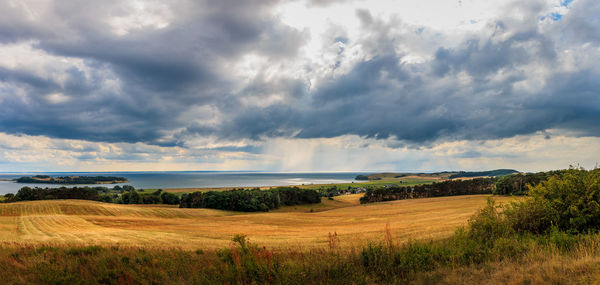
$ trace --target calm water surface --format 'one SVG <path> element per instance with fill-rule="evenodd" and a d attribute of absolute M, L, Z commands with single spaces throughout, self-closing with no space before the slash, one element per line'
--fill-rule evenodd
<path fill-rule="evenodd" d="M 114 176 L 125 177 L 131 182 L 122 184 L 87 185 L 90 186 L 101 186 L 112 187 L 116 185 L 131 185 L 137 188 L 149 189 L 164 188 L 184 188 L 207 187 L 241 187 L 274 186 L 309 184 L 342 183 L 346 183 L 353 182 L 356 175 L 365 173 L 356 172 L 316 173 L 282 173 L 260 172 L 227 172 L 187 171 L 185 172 L 88 172 L 68 173 L 64 172 L 58 173 L 0 173 L 0 179 L 12 179 L 24 176 L 42 175 L 57 176 Z M 33 187 L 58 187 L 67 185 L 14 183 L 9 181 L 0 181 L 0 194 L 15 193 L 22 187 L 26 186 Z"/>

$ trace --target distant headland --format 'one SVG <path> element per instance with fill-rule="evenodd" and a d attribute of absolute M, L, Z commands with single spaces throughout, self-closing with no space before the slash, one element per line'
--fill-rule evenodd
<path fill-rule="evenodd" d="M 391 172 L 383 173 L 377 173 L 366 175 L 359 175 L 355 177 L 355 180 L 391 180 L 404 178 L 423 179 L 443 180 L 462 179 L 481 177 L 495 177 L 508 175 L 517 173 L 521 173 L 519 171 L 512 169 L 496 169 L 497 170 L 471 172 L 461 171 L 456 171 L 452 172 L 450 171 L 430 173 L 389 173 Z"/>
<path fill-rule="evenodd" d="M 71 176 L 53 177 L 46 175 L 38 175 L 30 177 L 21 177 L 14 180 L 15 182 L 20 183 L 29 183 L 52 184 L 105 184 L 124 183 L 129 182 L 127 178 L 123 177 L 101 176 Z"/>

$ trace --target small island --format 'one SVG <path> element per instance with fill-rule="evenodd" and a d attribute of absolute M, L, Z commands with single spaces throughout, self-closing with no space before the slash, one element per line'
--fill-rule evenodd
<path fill-rule="evenodd" d="M 127 178 L 123 177 L 101 176 L 69 176 L 53 177 L 46 175 L 38 175 L 30 177 L 21 177 L 13 181 L 20 183 L 29 183 L 52 184 L 105 184 L 124 183 L 129 182 Z"/>

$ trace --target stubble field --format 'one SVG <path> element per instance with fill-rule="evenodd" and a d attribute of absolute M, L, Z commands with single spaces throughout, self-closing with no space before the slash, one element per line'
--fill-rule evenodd
<path fill-rule="evenodd" d="M 359 205 L 360 194 L 335 197 L 334 201 L 325 199 L 321 205 L 286 207 L 267 213 L 242 213 L 208 209 L 183 209 L 161 205 L 123 205 L 77 200 L 54 200 L 23 202 L 0 205 L 0 242 L 7 244 L 88 245 L 112 245 L 192 249 L 212 249 L 227 246 L 234 234 L 246 234 L 253 243 L 274 248 L 311 248 L 328 246 L 329 234 L 336 234 L 342 247 L 360 246 L 369 240 L 380 240 L 388 224 L 394 237 L 399 240 L 420 239 L 435 239 L 451 235 L 456 228 L 464 224 L 475 211 L 485 205 L 488 195 L 461 196 L 408 200 Z M 506 202 L 512 198 L 496 197 L 499 202 Z"/>

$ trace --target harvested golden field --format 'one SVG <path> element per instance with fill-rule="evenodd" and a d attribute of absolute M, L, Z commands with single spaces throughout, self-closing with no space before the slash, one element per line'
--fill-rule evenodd
<path fill-rule="evenodd" d="M 404 241 L 410 239 L 435 239 L 451 235 L 457 227 L 463 225 L 476 210 L 484 206 L 489 195 L 474 195 L 407 200 L 359 205 L 360 194 L 335 197 L 334 201 L 325 199 L 321 205 L 286 207 L 267 213 L 243 213 L 206 209 L 180 209 L 172 206 L 158 205 L 122 205 L 80 200 L 50 200 L 0 204 L 0 242 L 25 244 L 78 245 L 85 244 L 138 246 L 151 247 L 174 247 L 186 249 L 217 248 L 228 245 L 234 234 L 245 234 L 256 244 L 277 248 L 293 246 L 297 248 L 327 247 L 329 233 L 337 233 L 341 246 L 358 246 L 369 240 L 381 240 L 388 222 L 394 238 Z M 499 202 L 505 202 L 514 198 L 496 197 Z"/>

